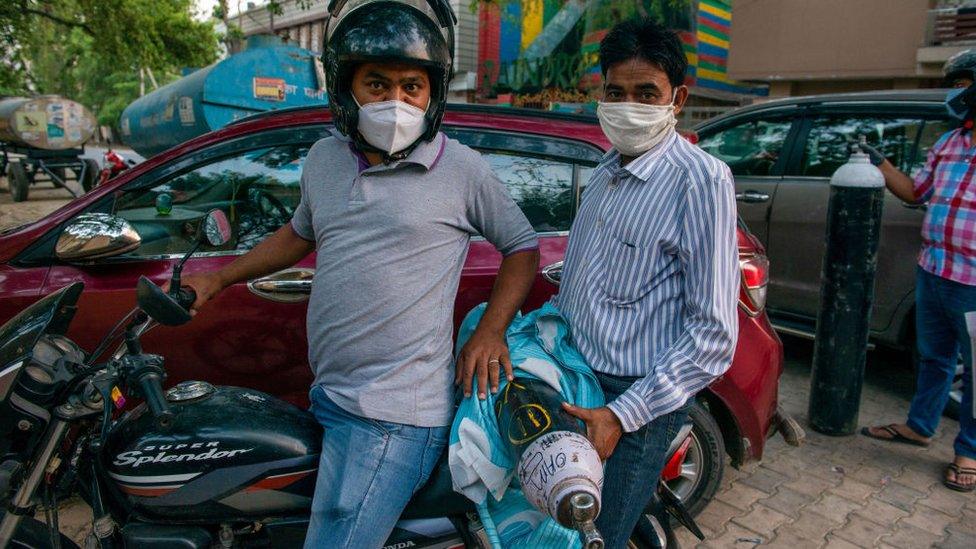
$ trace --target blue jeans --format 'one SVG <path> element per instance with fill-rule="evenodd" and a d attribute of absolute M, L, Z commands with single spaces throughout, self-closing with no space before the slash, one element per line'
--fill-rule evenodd
<path fill-rule="evenodd" d="M 410 498 L 426 481 L 446 446 L 449 427 L 424 428 L 369 419 L 348 413 L 329 399 L 320 385 L 310 391 L 311 411 L 324 429 L 322 449 L 309 526 L 305 542 L 305 549 L 380 548 L 388 538 Z"/>
<path fill-rule="evenodd" d="M 597 527 L 604 537 L 607 549 L 625 548 L 636 525 L 648 504 L 655 495 L 658 482 L 663 469 L 667 450 L 687 418 L 687 407 L 682 408 L 658 418 L 631 433 L 624 433 L 605 465 L 600 514 L 596 522 Z M 614 400 L 639 378 L 613 376 L 595 373 L 604 391 L 607 402 Z"/>
<path fill-rule="evenodd" d="M 954 443 L 955 455 L 976 459 L 976 421 L 973 416 L 972 350 L 965 320 L 965 312 L 976 311 L 976 286 L 965 285 L 937 276 L 918 267 L 916 282 L 916 325 L 919 360 L 916 391 L 909 411 L 907 425 L 918 434 L 931 437 L 935 432 L 947 401 L 960 351 L 963 357 L 965 368 L 963 379 L 963 396 L 960 414 L 960 431 Z"/>

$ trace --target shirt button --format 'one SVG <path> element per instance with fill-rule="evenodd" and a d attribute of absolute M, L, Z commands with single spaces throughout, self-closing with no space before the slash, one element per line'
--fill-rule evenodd
<path fill-rule="evenodd" d="M 601 228 L 604 226 L 604 221 L 601 217 L 597 222 L 597 226 Z"/>

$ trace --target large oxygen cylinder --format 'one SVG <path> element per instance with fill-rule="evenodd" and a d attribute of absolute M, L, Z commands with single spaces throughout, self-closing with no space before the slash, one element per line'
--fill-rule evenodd
<path fill-rule="evenodd" d="M 496 396 L 495 411 L 501 435 L 518 459 L 516 472 L 525 497 L 535 507 L 552 517 L 565 527 L 580 530 L 584 523 L 593 521 L 599 513 L 601 492 L 603 483 L 603 466 L 595 449 L 585 435 L 585 425 L 562 409 L 562 399 L 559 393 L 543 381 L 517 378 L 506 385 L 502 392 Z M 592 546 L 584 540 L 584 547 Z"/>
<path fill-rule="evenodd" d="M 0 100 L 0 140 L 9 144 L 49 150 L 65 150 L 79 147 L 92 137 L 96 127 L 96 121 L 92 113 L 81 104 L 56 95 L 44 95 L 32 98 L 22 97 L 10 97 Z"/>
<path fill-rule="evenodd" d="M 244 50 L 149 93 L 127 106 L 120 118 L 121 137 L 124 143 L 144 157 L 149 157 L 196 137 L 220 128 L 238 119 L 269 110 L 310 105 L 326 105 L 324 71 L 314 52 L 292 45 L 284 44 L 278 36 L 257 35 L 248 38 Z"/>

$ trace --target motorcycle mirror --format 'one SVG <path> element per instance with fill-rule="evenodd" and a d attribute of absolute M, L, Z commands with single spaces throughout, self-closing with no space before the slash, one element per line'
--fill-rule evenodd
<path fill-rule="evenodd" d="M 222 210 L 214 209 L 208 212 L 202 226 L 200 238 L 205 241 L 211 246 L 215 247 L 222 246 L 231 240 L 232 236 L 232 230 L 230 222 L 226 214 Z"/>
<path fill-rule="evenodd" d="M 191 317 L 188 311 L 179 304 L 174 298 L 144 276 L 140 276 L 137 285 L 137 305 L 148 315 L 162 325 L 171 326 L 178 326 L 190 321 Z"/>

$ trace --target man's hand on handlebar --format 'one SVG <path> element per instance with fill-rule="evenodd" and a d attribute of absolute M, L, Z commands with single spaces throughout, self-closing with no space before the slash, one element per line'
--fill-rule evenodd
<path fill-rule="evenodd" d="M 189 275 L 182 277 L 182 285 L 191 287 L 196 292 L 196 299 L 190 309 L 190 314 L 194 316 L 204 304 L 222 291 L 225 287 L 221 278 L 218 273 L 202 273 L 204 274 Z M 169 291 L 169 282 L 163 286 L 163 291 Z"/>

